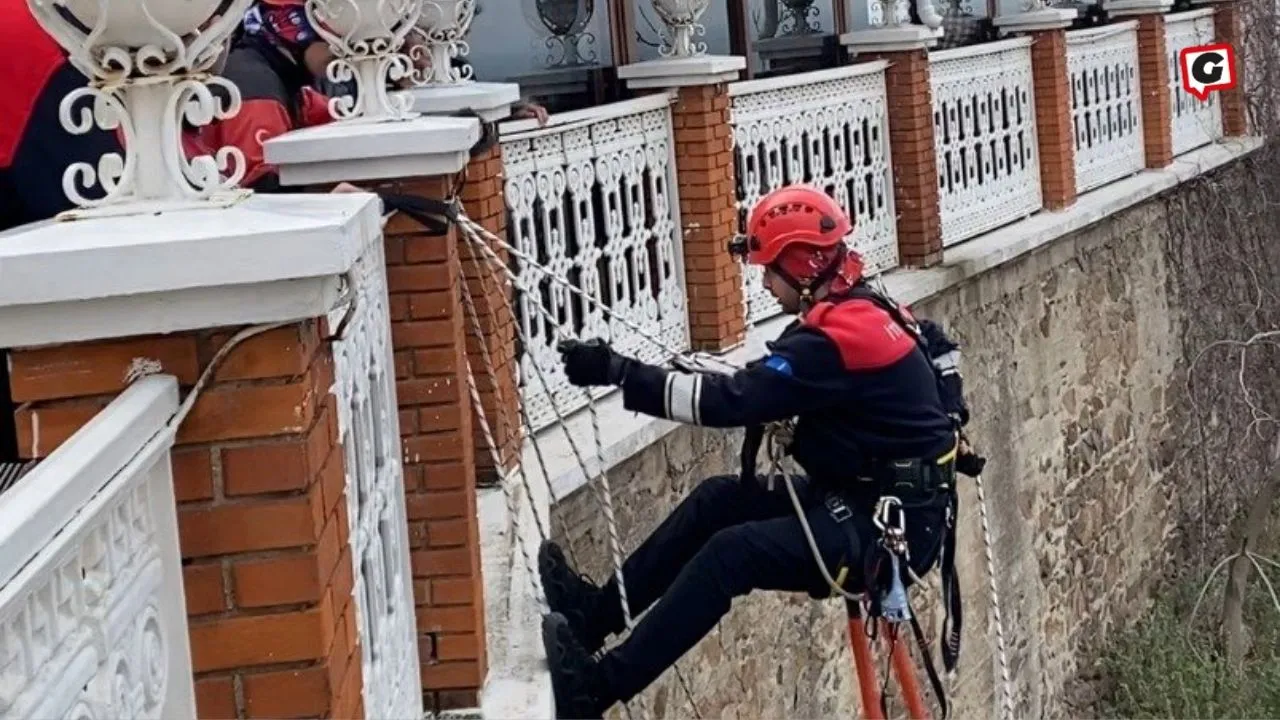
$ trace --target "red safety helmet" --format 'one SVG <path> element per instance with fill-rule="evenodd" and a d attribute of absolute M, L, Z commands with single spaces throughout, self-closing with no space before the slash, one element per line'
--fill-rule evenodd
<path fill-rule="evenodd" d="M 752 209 L 746 226 L 746 261 L 752 264 L 767 265 L 773 263 L 786 248 L 797 244 L 821 248 L 836 246 L 853 231 L 853 225 L 846 213 L 836 201 L 820 189 L 808 185 L 796 184 L 779 188 L 762 197 Z"/>
<path fill-rule="evenodd" d="M 847 258 L 857 260 L 857 275 L 861 274 L 860 258 L 847 250 L 844 240 L 853 230 L 854 226 L 848 215 L 836 201 L 820 189 L 809 185 L 793 184 L 773 191 L 761 198 L 753 207 L 747 222 L 745 237 L 736 238 L 730 245 L 731 253 L 751 264 L 769 266 L 790 285 L 805 295 L 843 271 Z"/>

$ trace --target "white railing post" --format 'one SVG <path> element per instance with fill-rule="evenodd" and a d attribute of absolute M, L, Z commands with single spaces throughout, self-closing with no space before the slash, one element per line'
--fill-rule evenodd
<path fill-rule="evenodd" d="M 8 348 L 21 454 L 43 462 L 0 498 L 1 514 L 35 482 L 76 483 L 71 469 L 87 460 L 109 417 L 110 433 L 123 448 L 145 423 L 120 421 L 115 404 L 94 418 L 103 398 L 125 391 L 117 403 L 127 404 L 159 381 L 144 376 L 167 372 L 179 381 L 145 419 L 163 425 L 164 443 L 177 442 L 172 461 L 157 453 L 126 502 L 98 508 L 112 487 L 127 486 L 132 469 L 101 486 L 74 522 L 105 523 L 75 557 L 58 556 L 56 574 L 84 566 L 88 575 L 60 577 L 37 600 L 51 615 L 20 614 L 0 631 L 0 675 L 20 667 L 10 662 L 21 633 L 62 630 L 62 611 L 104 610 L 91 595 L 125 582 L 130 601 L 96 617 L 102 631 L 70 665 L 60 662 L 52 679 L 68 683 L 54 701 L 80 693 L 82 675 L 93 675 L 88 715 L 118 717 L 185 717 L 257 714 L 351 716 L 363 702 L 372 716 L 385 707 L 370 699 L 385 677 L 361 671 L 360 651 L 377 640 L 359 629 L 353 567 L 338 568 L 357 542 L 347 505 L 381 497 L 408 546 L 403 514 L 395 521 L 396 490 L 385 491 L 400 455 L 393 421 L 388 435 L 352 433 L 334 414 L 334 360 L 345 369 L 341 338 L 386 336 L 385 291 L 361 272 L 382 253 L 379 204 L 373 195 L 257 195 L 237 187 L 244 158 L 231 147 L 193 158 L 184 146 L 182 134 L 238 111 L 237 88 L 213 75 L 249 0 L 233 0 L 216 20 L 217 2 L 151 3 L 144 0 L 28 1 L 32 14 L 92 81 L 63 100 L 63 126 L 74 134 L 96 126 L 120 139 L 121 151 L 101 158 L 79 158 L 66 173 L 67 196 L 79 206 L 55 221 L 8 230 L 0 244 L 0 347 Z M 299 700 L 270 692 L 272 673 L 281 664 L 334 679 L 326 690 Z M 355 15 L 327 17 L 358 67 L 382 64 L 357 58 L 372 38 Z M 417 663 L 408 663 L 395 715 L 416 718 L 421 712 Z M 377 359 L 368 342 L 359 358 L 367 382 L 390 393 L 390 355 Z M 357 494 L 329 481 L 344 472 L 375 459 L 381 473 Z M 322 319 L 353 330 L 338 338 L 320 338 Z M 380 589 L 410 594 L 406 549 L 399 582 Z M 154 591 L 165 614 L 154 623 L 143 600 Z M 89 201 L 77 190 L 97 183 L 106 191 L 103 200 Z M 0 592 L 18 594 L 29 589 L 19 573 Z M 401 645 L 417 656 L 408 617 Z M 161 559 L 136 573 L 132 564 L 148 562 L 147 542 Z M 283 569 L 314 582 L 278 582 Z M 375 425 L 395 409 L 374 405 Z M 363 103 L 364 119 L 387 109 Z M 366 91 L 383 82 L 365 71 Z M 43 705 L 36 717 L 64 716 Z M 349 398 L 351 388 L 338 382 L 339 400 Z M 26 717 L 28 705 L 0 715 Z M 412 604 L 400 602 L 401 617 L 412 614 Z M 346 317 L 353 296 L 361 306 Z"/>
<path fill-rule="evenodd" d="M 1142 170 L 1144 166 L 1144 141 L 1138 59 L 1137 22 L 1131 20 L 1099 28 L 1067 32 L 1067 71 L 1073 100 L 1071 113 L 1075 155 L 1076 181 L 1078 191 L 1083 193 Z"/>
<path fill-rule="evenodd" d="M 167 423 L 178 407 L 177 383 L 172 376 L 156 376 L 134 384 L 0 499 L 0 677 L 0 715 L 6 718 L 119 717 L 195 718 L 196 711 L 170 458 L 175 432 Z"/>
<path fill-rule="evenodd" d="M 502 152 L 512 245 L 529 255 L 540 256 L 563 277 L 575 278 L 584 292 L 671 347 L 687 348 L 689 328 L 679 229 L 679 186 L 671 156 L 674 140 L 669 97 L 665 93 L 557 116 L 547 128 L 503 132 Z M 586 405 L 581 392 L 567 383 L 556 349 L 559 330 L 568 330 L 578 337 L 609 337 L 620 351 L 653 363 L 664 361 L 663 351 L 599 307 L 555 289 L 546 302 L 540 288 L 547 282 L 535 268 L 517 268 L 516 300 L 525 350 L 519 360 L 523 385 L 523 400 L 535 431 L 557 419 L 552 404 L 566 415 Z M 567 318 L 571 325 L 561 328 L 552 323 L 551 318 Z"/>
<path fill-rule="evenodd" d="M 740 224 L 760 196 L 785 184 L 804 182 L 819 186 L 838 201 L 854 221 L 855 229 L 847 242 L 862 253 L 869 276 L 898 266 L 899 257 L 890 138 L 888 98 L 885 80 L 886 62 L 880 61 L 847 67 L 731 84 L 729 117 L 733 132 L 739 199 L 738 207 Z M 747 297 L 747 322 L 751 325 L 778 314 L 781 308 L 760 282 L 760 268 L 747 268 L 744 291 Z"/>
<path fill-rule="evenodd" d="M 1020 38 L 932 53 L 930 57 L 930 76 L 934 116 L 938 118 L 934 141 L 938 167 L 943 246 L 947 246 L 1033 214 L 1043 206 L 1030 38 Z"/>
<path fill-rule="evenodd" d="M 1223 137 L 1223 119 L 1220 93 L 1212 93 L 1203 101 L 1187 93 L 1182 86 L 1180 54 L 1185 47 L 1213 44 L 1215 36 L 1214 8 L 1209 7 L 1165 16 L 1165 40 L 1169 71 L 1168 89 L 1172 127 L 1172 153 L 1175 157 Z"/>

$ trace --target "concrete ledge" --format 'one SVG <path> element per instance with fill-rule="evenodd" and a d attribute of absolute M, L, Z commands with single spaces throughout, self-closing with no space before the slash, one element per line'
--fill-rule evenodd
<path fill-rule="evenodd" d="M 522 503 L 520 523 L 512 522 L 500 489 L 481 492 L 480 511 L 491 672 L 484 691 L 485 717 L 553 717 L 550 687 L 540 635 L 540 612 L 518 543 L 522 536 L 530 553 L 536 552 L 538 537 L 523 489 L 517 491 Z M 942 266 L 921 270 L 894 269 L 883 276 L 885 286 L 898 301 L 910 304 L 921 302 L 1026 254 L 1051 246 L 1059 239 L 1152 198 L 1166 190 L 1250 154 L 1262 146 L 1261 138 L 1231 138 L 1178 157 L 1169 168 L 1145 171 L 1080 196 L 1073 206 L 1061 212 L 1044 212 L 948 249 Z M 530 442 L 526 443 L 523 459 L 533 503 L 544 523 L 555 500 L 574 493 L 602 470 L 595 453 L 589 414 L 584 409 L 569 418 L 564 427 L 553 426 L 536 435 L 546 466 L 544 472 Z M 605 473 L 674 431 L 678 424 L 625 411 L 618 392 L 597 401 Z M 750 329 L 745 344 L 721 357 L 738 364 L 763 355 L 765 342 L 775 338 L 793 318 L 780 315 Z M 571 433 L 586 457 L 586 469 L 579 467 L 565 437 Z"/>
<path fill-rule="evenodd" d="M 448 117 L 421 117 L 397 122 L 337 122 L 291 131 L 264 143 L 265 160 L 278 167 L 281 183 L 287 186 L 302 186 L 343 181 L 356 182 L 381 179 L 446 175 L 458 172 L 467 164 L 471 147 L 480 139 L 480 122 L 474 118 Z"/>
<path fill-rule="evenodd" d="M 65 221 L 42 221 L 0 233 L 0 347 L 20 347 L 312 317 L 329 312 L 339 295 L 339 281 L 369 244 L 380 241 L 380 202 L 370 193 L 330 195 L 254 195 L 230 207 Z"/>
<path fill-rule="evenodd" d="M 745 65 L 745 57 L 705 55 L 696 57 L 671 58 L 639 62 L 617 68 L 618 77 L 626 81 L 629 88 L 638 89 L 669 88 L 708 85 L 735 81 Z"/>
<path fill-rule="evenodd" d="M 947 249 L 943 265 L 923 270 L 894 269 L 882 276 L 889 293 L 902 303 L 914 304 L 941 293 L 954 286 L 1150 198 L 1170 188 L 1244 156 L 1262 146 L 1261 138 L 1232 138 L 1182 155 L 1168 168 L 1142 172 L 1081 195 L 1073 206 L 1060 212 L 1043 211 L 1027 219 L 977 237 Z M 602 431 L 606 472 L 674 430 L 678 424 L 624 410 L 620 394 L 615 392 L 596 402 Z M 588 413 L 582 410 L 567 419 L 565 428 L 552 426 L 537 434 L 556 498 L 562 498 L 581 488 L 587 480 L 565 441 L 566 431 L 573 434 L 586 456 L 587 471 L 593 476 L 599 474 Z M 737 364 L 762 356 L 765 342 L 776 338 L 793 317 L 780 315 L 749 329 L 746 343 L 722 357 Z M 539 467 L 531 445 L 526 443 L 524 462 L 527 469 L 535 470 Z"/>

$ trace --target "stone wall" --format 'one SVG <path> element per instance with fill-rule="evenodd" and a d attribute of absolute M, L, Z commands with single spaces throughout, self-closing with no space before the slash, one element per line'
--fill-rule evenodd
<path fill-rule="evenodd" d="M 1191 360 L 1217 340 L 1247 337 L 1280 314 L 1280 300 L 1269 290 L 1280 284 L 1280 244 L 1273 240 L 1280 214 L 1266 206 L 1228 207 L 1230 200 L 1275 189 L 1274 165 L 1266 150 L 1003 265 L 915 307 L 919 314 L 944 321 L 965 347 L 964 368 L 974 419 L 969 433 L 990 459 L 987 490 L 1019 717 L 1076 717 L 1088 703 L 1090 654 L 1111 630 L 1137 616 L 1162 578 L 1181 562 L 1202 561 L 1225 539 L 1225 525 L 1259 471 L 1264 443 L 1247 439 L 1251 417 L 1238 392 L 1239 351 L 1222 345 L 1202 354 L 1189 383 Z M 718 628 L 681 662 L 703 718 L 854 717 L 858 709 L 841 602 L 758 592 L 737 602 Z M 611 471 L 624 548 L 634 548 L 700 478 L 736 469 L 738 434 L 684 427 Z M 962 666 L 953 691 L 958 717 L 995 717 L 999 698 L 983 548 L 973 483 L 962 486 L 959 566 L 966 605 Z M 607 537 L 595 499 L 583 488 L 557 507 L 584 570 L 599 580 L 609 574 Z M 674 673 L 669 672 L 631 705 L 637 716 L 692 717 Z M 1262 376 L 1254 388 L 1257 402 L 1276 402 L 1280 385 L 1264 372 L 1280 359 L 1258 355 L 1247 367 Z"/>

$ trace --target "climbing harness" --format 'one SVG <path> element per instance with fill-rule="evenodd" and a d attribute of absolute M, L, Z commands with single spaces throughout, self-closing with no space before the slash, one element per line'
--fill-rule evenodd
<path fill-rule="evenodd" d="M 767 479 L 781 476 L 817 567 L 833 593 L 844 598 L 849 622 L 850 638 L 865 718 L 873 720 L 887 716 L 885 693 L 875 689 L 874 671 L 863 615 L 869 615 L 889 638 L 891 662 L 912 718 L 926 717 L 918 685 L 905 650 L 897 643 L 897 624 L 909 622 L 944 719 L 950 717 L 950 708 L 943 685 L 933 665 L 927 639 L 910 608 L 902 578 L 905 574 L 918 584 L 920 580 L 910 568 L 901 500 L 892 496 L 882 496 L 878 501 L 872 521 L 881 533 L 876 551 L 883 550 L 889 558 L 891 574 L 887 590 L 878 594 L 871 589 L 871 578 L 882 573 L 866 572 L 867 592 L 854 594 L 843 588 L 849 569 L 847 564 L 838 571 L 838 579 L 832 577 L 822 556 L 790 473 L 783 472 L 783 464 L 790 457 L 786 450 L 794 431 L 793 422 L 772 423 L 765 431 L 770 457 Z M 829 492 L 823 502 L 830 515 L 848 536 L 850 548 L 861 548 L 862 541 L 852 524 L 853 512 L 838 494 Z M 896 507 L 898 511 L 896 522 L 890 510 Z M 858 558 L 847 558 L 852 563 Z"/>
<path fill-rule="evenodd" d="M 844 596 L 864 711 L 874 706 L 874 677 L 867 681 L 866 673 L 874 673 L 865 639 L 855 633 L 865 630 L 862 605 L 868 606 L 872 618 L 888 632 L 891 660 L 912 717 L 925 717 L 917 686 L 909 661 L 899 650 L 897 624 L 909 623 L 926 672 L 944 718 L 949 717 L 951 709 L 923 631 L 909 604 L 903 578 L 905 574 L 915 584 L 922 582 L 909 565 L 902 501 L 895 495 L 881 494 L 872 521 L 881 535 L 868 557 L 864 572 L 868 591 L 865 596 L 848 593 L 843 586 L 849 567 L 840 567 L 838 580 L 830 577 L 789 474 L 779 472 L 794 434 L 794 423 L 789 421 L 748 430 L 743 457 L 743 479 L 755 471 L 755 455 L 763 442 L 767 443 L 771 465 L 767 475 L 769 486 L 780 473 L 818 568 L 835 595 Z M 963 439 L 957 431 L 957 447 L 935 462 L 952 465 L 947 482 L 935 485 L 946 492 L 943 533 L 938 560 L 945 613 L 941 653 L 947 676 L 954 676 L 958 661 L 962 620 L 960 588 L 955 569 L 955 524 L 958 501 L 954 480 L 957 455 Z M 1013 720 L 1013 694 L 994 570 L 993 552 L 979 465 L 975 474 L 986 557 L 1002 689 L 1002 707 L 1006 720 Z M 917 324 L 883 294 L 862 285 L 850 291 L 849 297 L 868 299 L 887 312 L 910 335 L 929 358 L 928 348 Z M 838 494 L 830 492 L 824 500 L 829 514 L 849 537 L 849 547 L 859 548 L 862 544 L 851 522 L 853 513 Z M 887 489 L 919 490 L 908 480 L 936 470 L 907 461 L 893 466 L 894 476 Z M 884 693 L 879 694 L 881 715 L 886 714 Z M 883 587 L 877 594 L 871 587 L 876 579 Z"/>
<path fill-rule="evenodd" d="M 518 260 L 524 272 L 552 283 L 607 314 L 609 319 L 660 349 L 673 367 L 686 372 L 734 373 L 739 367 L 718 357 L 674 349 L 604 303 L 465 216 L 456 199 L 445 202 L 401 195 L 384 197 L 388 209 L 401 211 L 423 224 L 432 234 L 444 234 L 451 223 L 461 231 L 471 262 L 482 269 L 478 274 L 486 297 L 503 296 L 507 315 L 516 318 L 510 291 L 522 283 L 495 248 Z M 842 568 L 838 580 L 827 571 L 790 475 L 780 472 L 793 426 L 785 422 L 765 428 L 748 428 L 748 442 L 744 443 L 743 478 L 749 466 L 754 474 L 756 450 L 767 440 L 771 467 L 766 475 L 770 486 L 780 474 L 820 571 L 833 592 L 845 600 L 852 649 L 866 718 L 879 720 L 884 716 L 883 693 L 877 692 L 868 639 L 876 633 L 867 629 L 865 619 L 872 604 L 866 594 L 852 594 L 842 588 L 849 568 Z M 902 573 L 918 583 L 904 553 L 890 552 L 893 582 L 887 601 L 878 603 L 882 615 L 870 617 L 890 638 L 890 660 L 912 717 L 925 717 L 925 708 L 906 648 L 896 642 L 898 622 L 909 621 L 945 717 L 950 713 L 941 684 L 933 669 L 926 639 L 906 600 Z M 577 463 L 603 513 L 608 532 L 611 557 L 626 628 L 634 628 L 622 572 L 622 555 L 603 449 L 595 396 L 584 388 L 599 472 L 592 473 L 553 396 L 550 407 Z M 541 607 L 546 608 L 546 598 L 528 548 L 519 530 L 520 506 L 484 410 L 471 362 L 467 359 L 468 389 L 514 525 L 526 568 Z M 1003 690 L 1005 719 L 1012 720 L 1013 701 L 994 571 L 994 562 L 981 477 L 977 477 L 977 487 Z M 484 338 L 474 298 L 459 264 L 461 295 L 472 333 Z M 518 484 L 527 496 L 540 539 L 549 536 L 533 501 L 533 492 L 521 458 L 515 465 Z M 900 538 L 905 526 L 889 517 L 894 505 L 890 501 L 875 518 L 885 537 Z M 531 443 L 551 503 L 557 502 L 541 447 L 536 440 Z M 952 562 L 954 554 L 954 502 L 947 509 L 947 534 L 953 538 L 944 544 L 940 561 Z M 701 718 L 688 681 L 677 663 L 672 668 L 696 718 Z M 571 339 L 550 311 L 537 302 L 529 305 L 566 339 Z M 485 342 L 479 342 L 480 357 L 490 378 L 497 373 Z M 958 651 L 959 627 L 958 616 L 942 652 L 946 661 L 950 646 Z M 521 425 L 533 439 L 532 424 L 523 402 L 519 403 Z M 539 365 L 529 364 L 543 386 L 549 386 Z M 889 312 L 896 320 L 905 321 L 896 305 Z M 893 540 L 888 545 L 905 550 L 905 541 Z M 501 283 L 503 292 L 490 293 L 493 282 Z M 577 559 L 570 539 L 567 550 L 576 565 Z M 560 518 L 562 535 L 571 539 Z M 954 653 L 947 670 L 954 671 Z M 887 302 L 877 292 L 876 303 Z M 958 605 L 957 582 L 953 593 Z"/>

